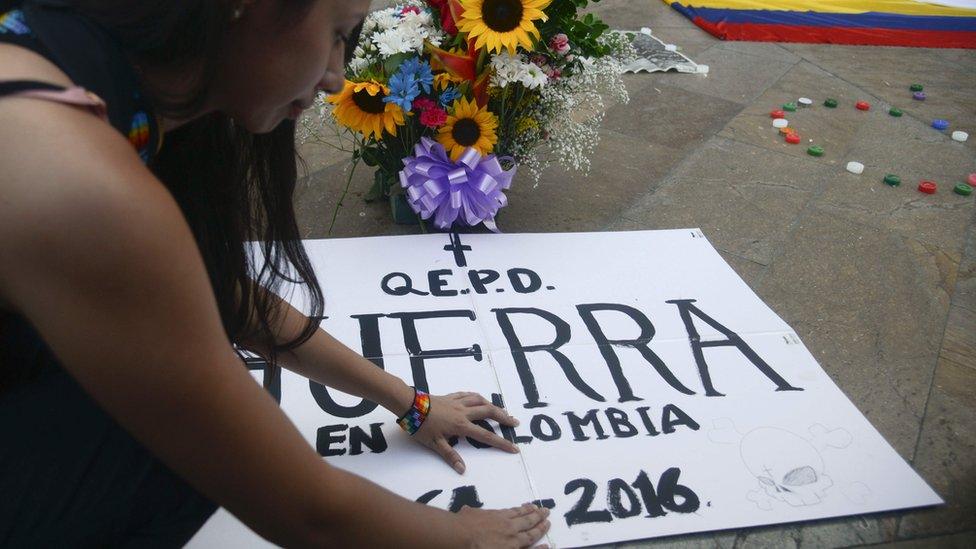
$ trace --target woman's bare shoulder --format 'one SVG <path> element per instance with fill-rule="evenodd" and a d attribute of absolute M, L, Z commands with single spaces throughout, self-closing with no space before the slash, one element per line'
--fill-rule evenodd
<path fill-rule="evenodd" d="M 126 233 L 131 241 L 152 244 L 152 240 L 165 238 L 165 227 L 173 228 L 185 222 L 170 194 L 143 164 L 129 142 L 106 122 L 85 110 L 68 105 L 30 98 L 0 97 L 0 258 L 24 258 L 86 247 L 93 253 L 104 252 L 105 238 Z M 9 63 L 4 56 L 0 68 L 0 81 L 12 79 L 57 80 L 56 74 L 35 60 Z M 0 268 L 0 299 L 13 300 L 3 289 L 4 271 L 17 268 L 18 262 L 2 260 Z M 144 225 L 152 223 L 158 230 L 146 230 Z M 57 256 L 44 260 L 57 260 Z"/>

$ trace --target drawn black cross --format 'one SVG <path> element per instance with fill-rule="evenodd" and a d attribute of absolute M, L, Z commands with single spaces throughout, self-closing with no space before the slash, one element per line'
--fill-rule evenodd
<path fill-rule="evenodd" d="M 460 235 L 456 232 L 451 232 L 451 244 L 444 247 L 444 250 L 453 252 L 455 260 L 458 267 L 467 267 L 466 259 L 464 255 L 464 251 L 472 251 L 471 247 L 467 245 L 462 245 Z"/>

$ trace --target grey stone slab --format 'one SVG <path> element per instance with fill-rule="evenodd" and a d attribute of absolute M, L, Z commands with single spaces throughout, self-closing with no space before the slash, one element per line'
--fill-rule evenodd
<path fill-rule="evenodd" d="M 685 90 L 650 79 L 648 84 L 632 93 L 629 105 L 619 105 L 610 109 L 604 122 L 604 128 L 656 144 L 662 144 L 675 149 L 682 149 L 699 144 L 718 131 L 743 108 L 740 104 Z M 697 78 L 697 75 L 680 75 L 689 78 Z M 638 75 L 632 78 L 642 78 Z"/>
<path fill-rule="evenodd" d="M 790 44 L 785 47 L 827 71 L 871 93 L 877 98 L 900 107 L 911 115 L 928 122 L 935 118 L 945 118 L 955 121 L 956 125 L 972 127 L 976 110 L 976 90 L 969 84 L 976 69 L 976 51 L 858 46 L 836 46 L 805 44 Z M 928 98 L 923 102 L 913 100 L 909 86 L 913 83 L 923 84 Z"/>
<path fill-rule="evenodd" d="M 297 183 L 295 204 L 299 227 L 304 238 L 351 237 L 419 233 L 419 227 L 396 225 L 392 222 L 391 209 L 388 202 L 382 201 L 367 204 L 362 197 L 372 184 L 373 170 L 361 164 L 356 168 L 346 196 L 342 198 L 352 161 L 345 161 L 319 170 Z M 334 227 L 330 233 L 334 213 L 337 217 Z"/>
<path fill-rule="evenodd" d="M 886 516 L 859 516 L 833 520 L 828 520 L 782 526 L 744 530 L 737 535 L 735 542 L 736 549 L 785 548 L 807 548 L 846 547 L 886 541 L 894 538 L 894 518 Z"/>
<path fill-rule="evenodd" d="M 594 155 L 590 173 L 568 172 L 557 166 L 545 171 L 537 186 L 528 175 L 517 176 L 511 190 L 507 193 L 510 205 L 499 213 L 499 227 L 506 232 L 539 232 L 599 230 L 607 225 L 638 198 L 657 187 L 663 177 L 680 158 L 679 152 L 668 146 L 653 144 L 609 131 L 602 131 L 600 143 Z"/>
<path fill-rule="evenodd" d="M 659 229 L 700 227 L 716 248 L 761 265 L 769 265 L 776 252 L 786 239 L 789 227 L 809 200 L 821 189 L 826 176 L 825 169 L 815 163 L 807 161 L 798 162 L 783 155 L 776 155 L 754 146 L 713 137 L 705 146 L 673 172 L 661 189 L 639 201 L 622 215 L 632 220 L 645 223 L 648 228 Z"/>
<path fill-rule="evenodd" d="M 591 12 L 598 15 L 613 28 L 631 29 L 645 27 L 649 27 L 653 30 L 657 28 L 668 27 L 694 27 L 693 23 L 674 9 L 659 0 L 602 0 L 597 3 L 592 3 L 584 12 Z"/>
<path fill-rule="evenodd" d="M 797 157 L 811 158 L 806 151 L 808 147 L 815 144 L 824 148 L 826 154 L 817 161 L 825 164 L 843 167 L 842 160 L 865 121 L 877 113 L 858 111 L 853 104 L 864 95 L 859 89 L 807 62 L 801 62 L 792 67 L 787 73 L 744 110 L 721 131 L 719 135 L 738 140 Z M 783 104 L 796 101 L 801 97 L 806 97 L 814 100 L 814 105 L 786 113 L 788 124 L 798 132 L 802 140 L 800 144 L 789 144 L 772 124 L 771 111 L 781 109 Z M 823 107 L 823 102 L 828 97 L 837 99 L 841 105 L 837 108 Z"/>
<path fill-rule="evenodd" d="M 694 58 L 697 63 L 709 65 L 711 71 L 706 75 L 692 75 L 676 73 L 664 73 L 660 75 L 660 81 L 686 90 L 745 105 L 752 102 L 777 81 L 796 63 L 790 60 L 782 61 L 759 56 L 745 55 L 727 49 L 711 48 Z"/>
<path fill-rule="evenodd" d="M 965 176 L 976 169 L 976 155 L 941 134 L 913 121 L 894 119 L 881 113 L 867 113 L 846 155 L 840 159 L 837 174 L 818 201 L 822 208 L 855 221 L 890 230 L 937 247 L 947 253 L 958 263 L 967 227 L 971 224 L 976 207 L 974 196 L 964 197 L 951 192 L 954 185 L 965 180 Z M 935 195 L 922 194 L 916 188 L 922 179 L 935 181 L 941 187 Z M 852 175 L 842 168 L 851 160 L 863 163 L 866 169 L 862 175 Z M 902 177 L 902 186 L 893 188 L 883 184 L 882 179 L 888 172 Z M 899 139 L 885 138 L 898 133 Z"/>
<path fill-rule="evenodd" d="M 784 62 L 795 63 L 801 60 L 800 56 L 778 43 L 770 42 L 730 41 L 716 39 L 715 48 L 734 52 L 739 54 L 756 56 Z"/>
<path fill-rule="evenodd" d="M 938 252 L 916 241 L 811 207 L 800 219 L 755 291 L 793 327 L 823 368 L 868 419 L 906 460 L 912 457 L 936 363 L 948 307 L 947 282 L 955 276 L 955 263 L 940 264 Z"/>
<path fill-rule="evenodd" d="M 657 549 L 661 548 L 674 549 L 732 549 L 734 545 L 735 535 L 732 531 L 697 534 L 682 536 L 674 536 L 623 543 L 616 545 L 617 549 Z"/>
<path fill-rule="evenodd" d="M 870 547 L 878 549 L 928 549 L 932 548 L 951 549 L 970 549 L 976 545 L 976 531 L 970 531 L 956 534 L 941 536 L 935 536 L 871 545 Z"/>
<path fill-rule="evenodd" d="M 898 535 L 908 538 L 924 535 L 941 534 L 976 529 L 976 462 L 973 458 L 976 451 L 976 365 L 956 363 L 943 357 L 939 364 L 932 389 L 914 463 L 916 469 L 946 501 L 945 506 L 909 513 L 902 518 Z M 976 334 L 976 323 L 971 316 L 967 323 L 971 334 Z M 956 308 L 949 318 L 949 322 L 958 321 Z"/>

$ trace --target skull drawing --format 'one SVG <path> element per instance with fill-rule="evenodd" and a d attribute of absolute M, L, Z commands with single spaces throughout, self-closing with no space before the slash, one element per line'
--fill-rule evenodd
<path fill-rule="evenodd" d="M 803 506 L 817 504 L 823 499 L 826 490 L 833 485 L 833 481 L 824 472 L 824 465 L 822 457 L 815 447 L 805 439 L 791 432 L 780 429 L 764 427 L 755 429 L 743 436 L 740 446 L 741 457 L 747 468 L 757 479 L 768 496 L 793 506 Z"/>

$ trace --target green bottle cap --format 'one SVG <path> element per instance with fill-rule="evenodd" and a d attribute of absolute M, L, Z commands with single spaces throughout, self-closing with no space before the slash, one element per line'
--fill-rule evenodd
<path fill-rule="evenodd" d="M 901 183 L 901 178 L 896 175 L 891 174 L 887 174 L 883 179 L 884 183 L 890 186 L 899 186 Z"/>
<path fill-rule="evenodd" d="M 900 117 L 903 115 L 903 111 L 896 107 L 892 107 L 889 111 L 889 114 L 894 117 Z"/>
<path fill-rule="evenodd" d="M 971 195 L 973 191 L 973 187 L 969 185 L 964 183 L 959 183 L 954 188 L 955 193 L 963 196 L 967 196 Z"/>
<path fill-rule="evenodd" d="M 816 145 L 809 147 L 807 151 L 809 155 L 817 157 L 823 156 L 825 150 L 820 146 Z"/>
<path fill-rule="evenodd" d="M 912 84 L 910 87 L 910 91 L 914 92 L 918 92 L 923 91 L 924 87 L 920 84 Z"/>
<path fill-rule="evenodd" d="M 839 105 L 836 99 L 829 98 L 825 100 L 824 105 L 825 106 L 829 108 L 835 108 Z"/>
<path fill-rule="evenodd" d="M 792 102 L 788 102 L 790 103 L 785 103 L 782 107 L 783 111 L 795 112 L 797 109 L 797 105 Z"/>

